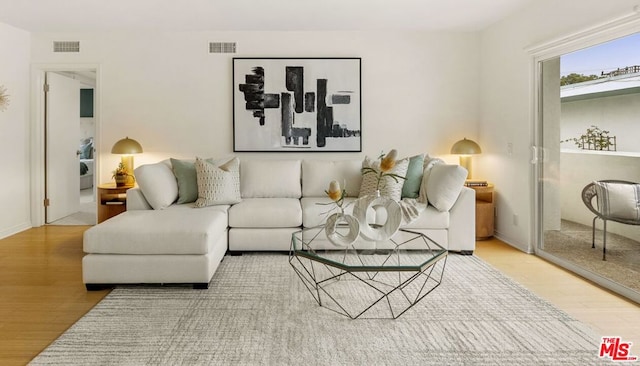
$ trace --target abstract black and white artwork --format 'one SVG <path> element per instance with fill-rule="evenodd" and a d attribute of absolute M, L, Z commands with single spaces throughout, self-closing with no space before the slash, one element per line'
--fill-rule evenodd
<path fill-rule="evenodd" d="M 282 151 L 337 152 L 361 152 L 361 58 L 233 58 L 233 99 L 234 151 L 275 152 Z"/>

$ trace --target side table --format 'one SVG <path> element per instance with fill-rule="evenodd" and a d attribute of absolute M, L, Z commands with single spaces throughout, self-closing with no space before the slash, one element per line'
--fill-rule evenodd
<path fill-rule="evenodd" d="M 102 183 L 97 188 L 97 222 L 100 223 L 114 216 L 126 211 L 126 191 L 134 186 L 117 187 L 115 183 Z"/>
<path fill-rule="evenodd" d="M 494 184 L 488 184 L 486 185 L 468 185 L 468 187 L 474 189 L 476 193 L 476 240 L 485 240 L 491 238 L 494 234 L 494 209 L 495 205 L 494 198 Z"/>

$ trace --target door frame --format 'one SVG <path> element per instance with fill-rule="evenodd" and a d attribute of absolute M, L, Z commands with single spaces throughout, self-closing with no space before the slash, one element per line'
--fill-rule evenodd
<path fill-rule="evenodd" d="M 96 70 L 96 85 L 94 91 L 94 114 L 95 126 L 94 147 L 95 151 L 94 158 L 94 175 L 95 185 L 99 181 L 100 163 L 99 154 L 100 148 L 101 114 L 101 70 L 99 64 L 69 64 L 44 63 L 40 64 L 32 64 L 31 71 L 31 127 L 30 170 L 31 180 L 30 184 L 31 210 L 31 223 L 33 228 L 45 225 L 45 208 L 44 203 L 45 197 L 45 145 L 46 141 L 45 130 L 45 101 L 43 88 L 46 72 L 65 71 L 77 71 Z"/>

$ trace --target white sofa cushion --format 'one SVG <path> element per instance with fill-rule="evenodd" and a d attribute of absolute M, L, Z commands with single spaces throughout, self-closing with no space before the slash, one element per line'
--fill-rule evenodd
<path fill-rule="evenodd" d="M 432 206 L 428 206 L 424 211 L 422 211 L 417 219 L 406 225 L 402 226 L 402 228 L 417 229 L 445 229 L 449 228 L 450 220 L 450 215 L 449 211 L 442 212 L 438 210 Z"/>
<path fill-rule="evenodd" d="M 240 166 L 240 189 L 242 198 L 300 198 L 302 190 L 301 187 L 301 164 L 300 160 L 242 160 Z"/>
<path fill-rule="evenodd" d="M 361 170 L 362 166 L 362 161 L 357 159 L 350 160 L 340 160 L 336 161 L 324 160 L 304 160 L 302 163 L 302 197 L 322 197 L 326 196 L 325 191 L 328 190 L 330 182 L 334 180 L 338 181 L 343 189 L 345 189 L 348 197 L 358 197 L 362 180 Z"/>
<path fill-rule="evenodd" d="M 152 164 L 147 164 L 140 166 L 133 171 L 136 178 L 137 183 L 146 199 L 153 209 L 158 210 L 164 209 L 177 200 L 178 196 L 178 184 L 170 166 L 165 161 Z"/>
<path fill-rule="evenodd" d="M 229 251 L 286 251 L 290 249 L 292 234 L 300 229 L 296 227 L 290 228 L 233 228 L 229 229 Z"/>
<path fill-rule="evenodd" d="M 196 170 L 198 191 L 198 197 L 195 203 L 195 207 L 201 207 L 224 204 L 233 204 L 241 202 L 239 178 L 239 162 L 238 158 L 233 158 L 224 164 L 217 166 L 212 163 L 202 159 L 196 158 L 195 166 Z"/>
<path fill-rule="evenodd" d="M 296 227 L 302 225 L 302 211 L 299 198 L 244 198 L 242 202 L 234 205 L 229 209 L 229 227 L 260 228 Z"/>
<path fill-rule="evenodd" d="M 429 203 L 440 211 L 449 211 L 455 203 L 464 185 L 468 173 L 466 169 L 458 165 L 444 164 L 435 164 L 432 168 L 428 178 L 426 190 Z"/>
<path fill-rule="evenodd" d="M 187 210 L 192 211 L 195 207 L 195 202 L 190 202 L 192 203 L 178 204 L 174 204 L 168 207 L 166 210 Z M 210 206 L 206 207 L 206 211 L 218 211 L 224 213 L 225 215 L 229 212 L 228 211 L 231 206 L 229 205 L 217 205 L 213 206 Z"/>
<path fill-rule="evenodd" d="M 139 187 L 135 187 L 127 190 L 126 201 L 126 207 L 127 211 L 134 210 L 150 210 L 154 209 L 150 205 Z"/>
<path fill-rule="evenodd" d="M 210 253 L 212 245 L 216 243 L 221 235 L 226 235 L 227 225 L 227 216 L 225 211 L 215 207 L 196 210 L 192 208 L 188 209 L 173 209 L 150 211 L 135 210 L 125 212 L 110 219 L 85 231 L 83 241 L 84 252 L 88 253 L 115 254 L 191 254 L 197 255 Z"/>

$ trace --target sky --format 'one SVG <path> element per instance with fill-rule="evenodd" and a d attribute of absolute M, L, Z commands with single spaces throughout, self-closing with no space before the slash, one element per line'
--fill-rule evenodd
<path fill-rule="evenodd" d="M 640 65 L 640 33 L 636 33 L 625 37 L 564 55 L 561 58 L 561 77 L 573 73 L 588 75 L 600 75 L 602 71 L 608 72 L 629 66 Z"/>

